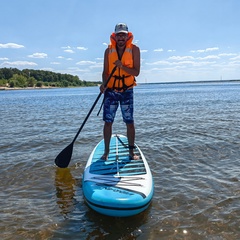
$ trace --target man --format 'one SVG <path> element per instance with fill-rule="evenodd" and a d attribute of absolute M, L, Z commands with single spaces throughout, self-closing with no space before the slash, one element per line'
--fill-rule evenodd
<path fill-rule="evenodd" d="M 133 37 L 132 33 L 128 31 L 127 25 L 123 23 L 120 23 L 115 26 L 115 32 L 111 34 L 110 38 L 111 42 L 109 46 L 105 51 L 104 58 L 104 66 L 102 75 L 103 83 L 100 87 L 100 90 L 104 95 L 103 120 L 105 121 L 103 131 L 105 146 L 105 151 L 102 157 L 103 160 L 107 160 L 109 152 L 109 148 L 112 131 L 112 126 L 119 103 L 120 104 L 123 120 L 126 124 L 127 128 L 127 135 L 129 147 L 129 155 L 131 159 L 135 160 L 139 158 L 138 156 L 134 154 L 135 129 L 133 115 L 133 87 L 136 86 L 135 77 L 139 75 L 140 71 L 140 51 L 138 47 L 132 43 Z M 112 70 L 116 66 L 118 67 L 109 81 L 106 88 L 104 86 Z"/>

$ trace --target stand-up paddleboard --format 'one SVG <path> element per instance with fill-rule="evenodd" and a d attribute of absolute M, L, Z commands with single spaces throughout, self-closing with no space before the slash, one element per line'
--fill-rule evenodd
<path fill-rule="evenodd" d="M 84 171 L 83 180 L 83 193 L 87 203 L 91 208 L 100 213 L 106 215 L 118 217 L 125 217 L 137 214 L 145 210 L 149 205 L 153 196 L 154 188 L 154 184 L 151 172 L 147 162 L 140 148 L 136 145 L 134 151 L 140 158 L 137 160 L 130 160 L 129 153 L 128 142 L 127 137 L 120 135 L 112 135 L 110 142 L 110 153 L 107 160 L 105 161 L 101 159 L 104 152 L 104 140 L 101 140 L 94 149 L 89 157 Z"/>

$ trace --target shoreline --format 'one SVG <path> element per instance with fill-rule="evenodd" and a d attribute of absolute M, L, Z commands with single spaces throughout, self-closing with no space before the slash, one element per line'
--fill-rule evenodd
<path fill-rule="evenodd" d="M 236 83 L 240 82 L 240 79 L 235 79 L 237 80 L 233 79 L 235 80 L 208 80 L 192 81 L 187 81 L 171 82 L 146 82 L 148 83 L 141 82 L 137 84 L 191 84 L 208 83 L 232 83 L 236 82 Z"/>
<path fill-rule="evenodd" d="M 28 87 L 22 88 L 18 87 L 16 88 L 4 87 L 0 87 L 0 91 L 8 90 L 6 91 L 11 90 L 32 90 L 47 89 L 55 89 L 60 87 Z"/>
<path fill-rule="evenodd" d="M 140 82 L 137 84 L 178 84 L 180 83 L 187 84 L 191 83 L 189 84 L 197 83 L 195 84 L 204 83 L 225 83 L 232 83 L 236 82 L 236 83 L 240 82 L 240 80 L 238 79 L 236 80 L 218 80 L 200 81 L 195 81 L 177 82 L 152 82 L 146 83 Z M 0 91 L 9 90 L 32 90 L 47 89 L 51 89 L 62 88 L 60 87 L 43 86 L 41 87 L 28 87 L 22 88 L 18 87 L 14 88 L 6 87 L 0 87 Z M 69 88 L 75 88 L 73 87 L 66 87 Z M 77 86 L 80 87 L 82 86 Z"/>

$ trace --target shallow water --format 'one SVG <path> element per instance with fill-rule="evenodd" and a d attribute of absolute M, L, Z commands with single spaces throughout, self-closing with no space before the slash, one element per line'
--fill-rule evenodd
<path fill-rule="evenodd" d="M 0 217 L 0 239 L 117 239 L 122 240 L 145 239 L 240 239 L 240 178 L 240 83 L 197 83 L 195 84 L 154 84 L 140 85 L 135 88 L 135 106 L 136 142 L 147 158 L 155 180 L 155 193 L 150 207 L 139 215 L 127 218 L 114 218 L 101 215 L 88 208 L 83 198 L 81 184 L 83 171 L 88 157 L 92 149 L 102 138 L 103 121 L 97 115 L 101 102 L 100 100 L 76 141 L 70 166 L 66 169 L 60 169 L 53 165 L 57 154 L 71 142 L 99 93 L 97 87 L 68 89 L 0 91 L 1 108 L 0 173 Z M 124 134 L 126 131 L 119 110 L 112 132 Z"/>

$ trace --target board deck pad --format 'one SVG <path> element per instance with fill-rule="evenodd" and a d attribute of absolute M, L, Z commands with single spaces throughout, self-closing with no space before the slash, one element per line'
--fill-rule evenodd
<path fill-rule="evenodd" d="M 102 160 L 101 158 L 104 152 L 104 144 L 103 140 L 97 147 L 95 152 L 99 153 L 94 155 L 92 160 L 92 164 L 90 168 L 90 173 L 95 174 L 108 175 L 112 175 L 117 174 L 120 176 L 130 176 L 142 174 L 145 174 L 146 172 L 143 161 L 139 152 L 137 148 L 134 149 L 135 154 L 139 156 L 138 160 L 130 160 L 127 138 L 122 139 L 117 136 L 115 138 L 111 138 L 110 145 L 110 153 L 107 160 Z"/>

